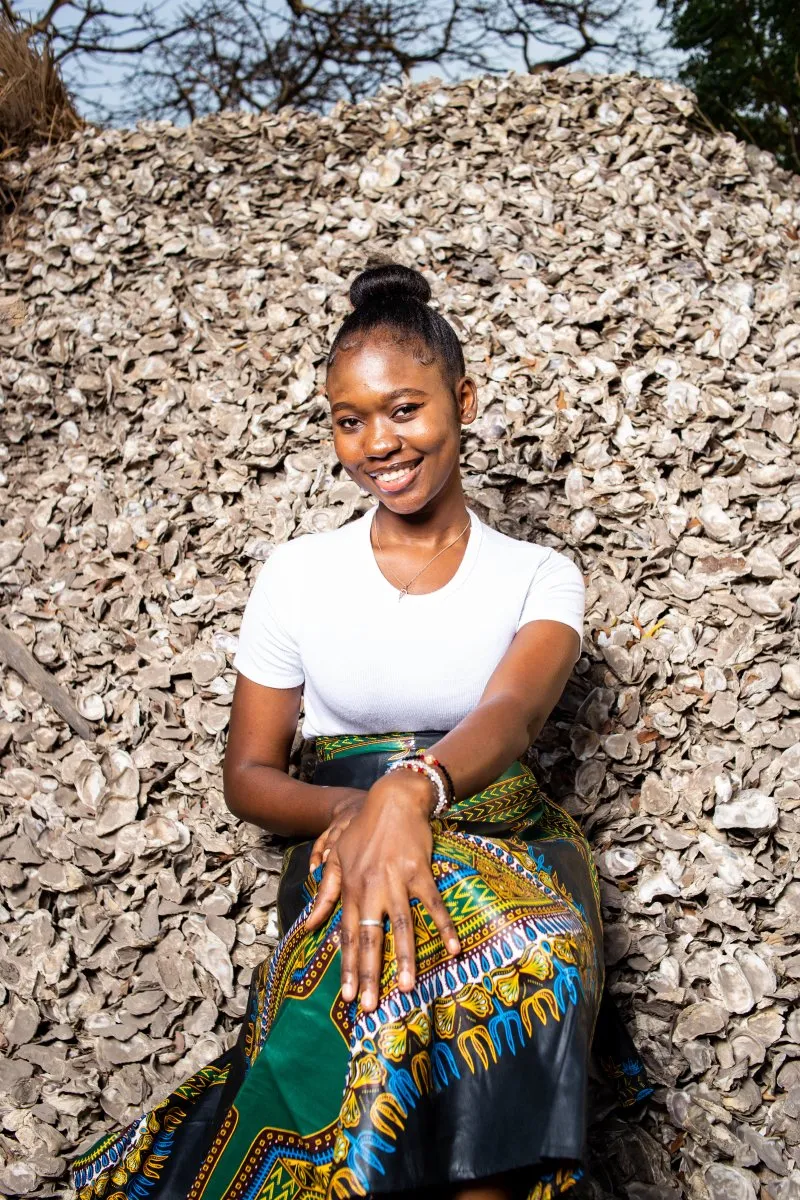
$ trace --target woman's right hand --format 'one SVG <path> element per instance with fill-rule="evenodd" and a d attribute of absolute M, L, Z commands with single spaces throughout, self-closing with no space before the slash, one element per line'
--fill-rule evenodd
<path fill-rule="evenodd" d="M 341 896 L 342 912 L 340 931 L 342 963 L 342 998 L 348 1002 L 360 994 L 364 1012 L 377 1008 L 384 943 L 384 916 L 391 920 L 400 991 L 411 991 L 416 980 L 416 951 L 411 899 L 419 900 L 436 926 L 449 955 L 459 954 L 460 944 L 455 925 L 438 889 L 432 871 L 433 835 L 428 816 L 434 797 L 429 779 L 407 770 L 384 774 L 373 784 L 361 808 L 328 858 L 315 902 L 305 922 L 306 930 L 316 930 L 329 918 Z"/>
<path fill-rule="evenodd" d="M 332 807 L 329 827 L 315 840 L 310 860 L 310 867 L 312 871 L 318 866 L 326 862 L 332 849 L 355 816 L 360 812 L 368 794 L 367 789 L 336 787 L 335 792 L 340 793 Z"/>

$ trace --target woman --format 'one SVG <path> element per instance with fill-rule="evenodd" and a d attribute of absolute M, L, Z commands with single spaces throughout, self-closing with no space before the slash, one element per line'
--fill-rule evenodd
<path fill-rule="evenodd" d="M 453 328 L 427 304 L 431 291 L 419 272 L 391 264 L 365 270 L 350 288 L 353 307 L 329 351 L 327 383 L 336 454 L 347 472 L 378 504 L 339 530 L 297 538 L 275 548 L 258 575 L 243 618 L 224 776 L 226 803 L 242 819 L 298 840 L 286 856 L 278 900 L 281 941 L 270 961 L 255 970 L 237 1044 L 121 1132 L 104 1138 L 72 1164 L 80 1199 L 214 1200 L 408 1195 L 463 1200 L 554 1197 L 583 1174 L 588 1060 L 593 1039 L 626 1104 L 647 1094 L 641 1065 L 603 990 L 602 932 L 596 874 L 588 844 L 571 818 L 544 795 L 522 757 L 561 695 L 582 647 L 584 579 L 569 557 L 489 528 L 465 503 L 459 470 L 460 428 L 477 417 L 477 396 Z M 316 739 L 313 783 L 286 774 L 304 691 L 303 736 Z"/>

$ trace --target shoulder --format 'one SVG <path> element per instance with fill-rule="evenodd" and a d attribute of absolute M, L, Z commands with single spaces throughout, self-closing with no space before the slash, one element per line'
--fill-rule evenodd
<path fill-rule="evenodd" d="M 510 536 L 484 523 L 483 535 L 488 545 L 496 556 L 500 556 L 512 562 L 534 565 L 541 561 L 546 556 L 548 549 L 539 544 Z"/>
<path fill-rule="evenodd" d="M 579 567 L 567 554 L 535 541 L 529 541 L 512 537 L 484 524 L 483 535 L 491 554 L 495 559 L 508 563 L 513 569 L 528 573 L 531 577 L 555 574 L 559 575 L 583 577 Z"/>

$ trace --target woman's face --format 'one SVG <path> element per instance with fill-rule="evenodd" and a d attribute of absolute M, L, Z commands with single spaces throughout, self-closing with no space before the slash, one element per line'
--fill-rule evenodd
<path fill-rule="evenodd" d="M 373 334 L 355 348 L 339 350 L 328 374 L 326 390 L 330 404 L 335 453 L 351 478 L 394 512 L 416 512 L 448 485 L 460 486 L 459 462 L 461 425 L 471 423 L 477 415 L 477 397 L 474 382 L 465 377 L 456 388 L 458 407 L 437 360 L 428 365 L 418 361 L 408 349 L 386 337 Z"/>

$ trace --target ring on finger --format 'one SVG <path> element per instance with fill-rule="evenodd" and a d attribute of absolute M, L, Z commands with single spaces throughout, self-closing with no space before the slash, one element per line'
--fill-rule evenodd
<path fill-rule="evenodd" d="M 359 926 L 378 926 L 383 927 L 384 923 L 382 919 L 359 919 Z"/>

